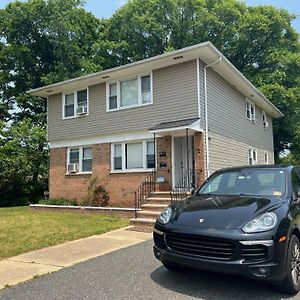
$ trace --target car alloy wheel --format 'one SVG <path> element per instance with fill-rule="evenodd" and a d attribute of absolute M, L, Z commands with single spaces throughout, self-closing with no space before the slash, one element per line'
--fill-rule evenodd
<path fill-rule="evenodd" d="M 300 243 L 298 238 L 294 235 L 292 235 L 290 239 L 287 256 L 287 274 L 285 279 L 281 282 L 280 289 L 281 290 L 287 293 L 291 294 L 295 294 L 299 292 L 300 288 Z"/>
<path fill-rule="evenodd" d="M 291 273 L 293 282 L 295 286 L 297 286 L 299 285 L 300 277 L 300 248 L 298 243 L 293 243 L 291 253 Z"/>

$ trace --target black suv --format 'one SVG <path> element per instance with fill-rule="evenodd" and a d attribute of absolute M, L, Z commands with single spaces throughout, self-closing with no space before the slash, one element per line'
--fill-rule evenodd
<path fill-rule="evenodd" d="M 178 270 L 183 266 L 208 270 L 242 274 L 249 277 L 275 282 L 280 289 L 286 292 L 294 294 L 300 290 L 300 173 L 298 168 L 294 166 L 252 166 L 223 169 L 216 172 L 206 180 L 202 186 L 194 191 L 193 195 L 183 201 L 173 203 L 161 213 L 154 227 L 154 255 L 159 260 L 170 270 Z"/>

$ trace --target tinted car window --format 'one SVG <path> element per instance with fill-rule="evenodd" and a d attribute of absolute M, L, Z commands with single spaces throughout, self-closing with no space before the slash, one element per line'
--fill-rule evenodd
<path fill-rule="evenodd" d="M 217 173 L 208 180 L 202 187 L 198 193 L 211 194 L 236 194 L 259 195 L 277 196 L 281 196 L 285 194 L 286 188 L 286 173 L 284 169 L 274 169 L 245 168 L 245 169 L 226 171 Z"/>

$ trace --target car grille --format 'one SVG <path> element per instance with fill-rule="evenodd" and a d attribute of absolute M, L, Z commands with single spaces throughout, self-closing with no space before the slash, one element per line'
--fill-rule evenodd
<path fill-rule="evenodd" d="M 164 236 L 159 234 L 155 232 L 153 232 L 153 237 L 155 245 L 161 249 L 165 249 L 166 247 L 164 239 Z"/>
<path fill-rule="evenodd" d="M 218 260 L 232 260 L 234 255 L 235 247 L 233 242 L 229 240 L 225 239 L 214 238 L 195 235 L 180 234 L 168 233 L 166 236 L 166 242 L 169 248 L 177 252 L 188 255 L 195 256 L 201 258 L 211 259 Z"/>
<path fill-rule="evenodd" d="M 268 247 L 264 245 L 243 245 L 241 251 L 241 257 L 244 258 L 244 262 L 251 262 L 263 260 L 267 258 L 268 254 Z"/>

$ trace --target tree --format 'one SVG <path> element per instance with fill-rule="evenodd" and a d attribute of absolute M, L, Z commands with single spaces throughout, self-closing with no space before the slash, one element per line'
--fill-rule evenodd
<path fill-rule="evenodd" d="M 299 36 L 290 23 L 295 17 L 285 10 L 267 6 L 252 7 L 235 0 L 151 0 L 147 1 L 139 0 L 129 0 L 127 4 L 122 7 L 109 19 L 103 23 L 101 40 L 93 46 L 95 63 L 100 62 L 107 68 L 160 54 L 173 49 L 177 49 L 205 41 L 210 41 L 225 54 L 232 63 L 255 85 L 268 96 L 271 101 L 283 111 L 285 117 L 274 121 L 274 138 L 276 159 L 283 150 L 299 151 L 295 148 L 297 133 L 296 128 L 300 121 L 297 115 L 300 104 L 300 95 L 296 88 L 300 82 L 300 49 Z"/>
<path fill-rule="evenodd" d="M 35 197 L 48 187 L 44 184 L 47 178 L 47 154 L 45 125 L 46 121 L 46 100 L 38 97 L 33 97 L 25 92 L 31 89 L 99 70 L 101 66 L 95 64 L 90 60 L 92 45 L 98 38 L 98 32 L 100 21 L 90 13 L 84 10 L 82 6 L 83 2 L 78 0 L 30 0 L 26 2 L 15 1 L 7 5 L 5 9 L 0 10 L 0 118 L 1 122 L 0 131 L 0 192 L 1 206 L 21 197 Z"/>
<path fill-rule="evenodd" d="M 0 107 L 16 106 L 20 109 L 14 113 L 16 121 L 29 116 L 33 121 L 44 125 L 46 114 L 46 102 L 38 98 L 25 94 L 27 90 L 95 71 L 101 68 L 90 61 L 91 51 L 91 45 L 97 40 L 99 20 L 90 13 L 86 12 L 82 7 L 82 1 L 76 0 L 30 0 L 26 2 L 12 2 L 4 9 L 0 11 L 0 87 L 2 91 L 0 95 Z"/>
<path fill-rule="evenodd" d="M 24 120 L 7 128 L 2 121 L 0 129 L 0 188 L 0 206 L 5 206 L 10 204 L 17 203 L 19 198 L 31 196 L 31 201 L 45 190 L 47 183 L 45 174 L 47 174 L 47 160 L 48 154 L 46 136 L 46 128 L 39 125 L 32 124 L 30 119 L 25 118 Z"/>

